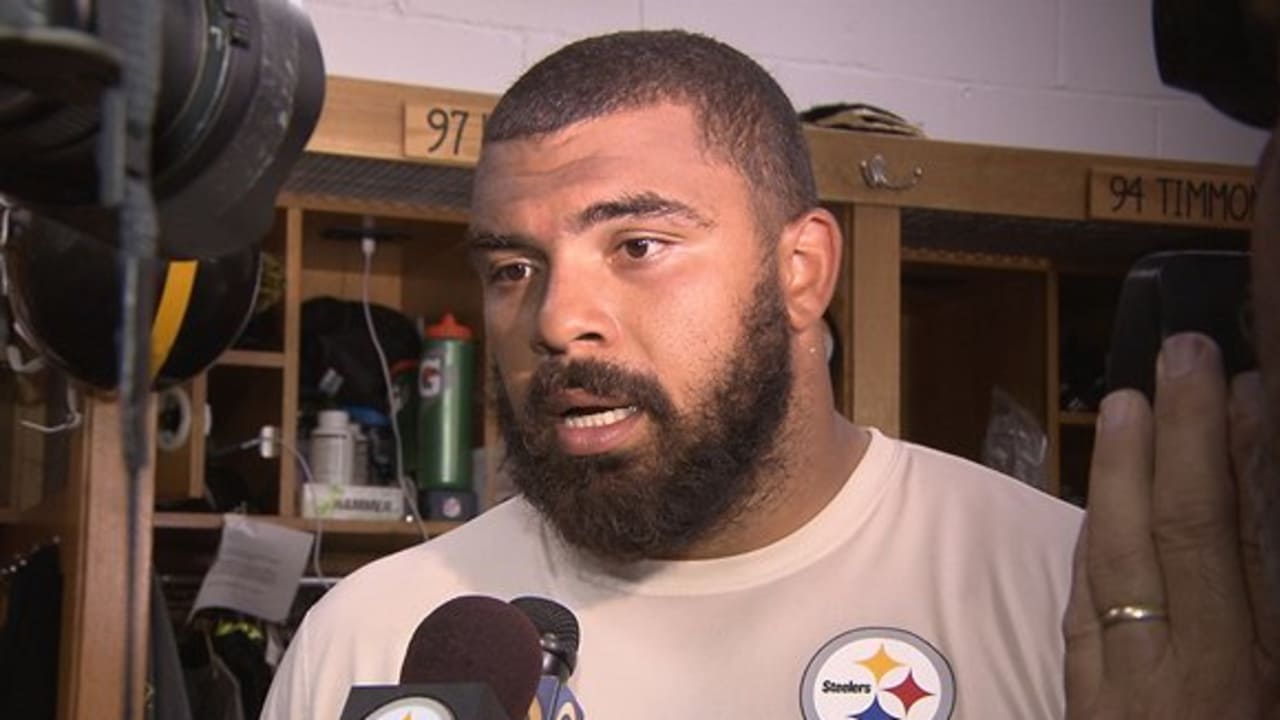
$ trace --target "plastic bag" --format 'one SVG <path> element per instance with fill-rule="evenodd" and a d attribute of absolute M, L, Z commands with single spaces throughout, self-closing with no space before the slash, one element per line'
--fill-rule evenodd
<path fill-rule="evenodd" d="M 983 444 L 982 461 L 984 465 L 1018 479 L 1041 490 L 1047 490 L 1046 458 L 1048 442 L 1047 437 L 1036 418 L 1011 395 L 999 387 L 994 387 L 992 393 L 992 410 Z"/>

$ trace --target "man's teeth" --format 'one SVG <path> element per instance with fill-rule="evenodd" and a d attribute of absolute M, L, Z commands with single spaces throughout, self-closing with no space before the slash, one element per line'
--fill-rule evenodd
<path fill-rule="evenodd" d="M 587 414 L 566 416 L 563 420 L 564 425 L 574 429 L 607 426 L 619 422 L 636 413 L 638 408 L 632 406 L 619 408 Z"/>

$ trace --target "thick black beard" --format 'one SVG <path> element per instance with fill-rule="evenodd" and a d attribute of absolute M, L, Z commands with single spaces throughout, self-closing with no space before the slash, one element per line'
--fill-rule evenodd
<path fill-rule="evenodd" d="M 790 353 L 790 331 L 776 273 L 766 271 L 740 324 L 742 329 L 732 355 L 710 383 L 705 398 L 688 413 L 679 414 L 658 379 L 602 361 L 547 362 L 535 371 L 521 416 L 517 414 L 499 374 L 494 379 L 499 423 L 506 443 L 507 466 L 514 483 L 569 544 L 605 560 L 618 562 L 676 557 L 761 502 L 773 488 L 764 486 L 763 478 L 783 467 L 779 436 L 789 409 L 793 378 Z M 590 456 L 572 456 L 559 450 L 553 426 L 560 418 L 547 409 L 547 398 L 566 388 L 579 388 L 635 405 L 656 427 L 656 442 L 641 450 Z"/>

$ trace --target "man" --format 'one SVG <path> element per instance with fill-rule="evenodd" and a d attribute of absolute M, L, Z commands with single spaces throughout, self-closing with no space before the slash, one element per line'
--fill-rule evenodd
<path fill-rule="evenodd" d="M 313 609 L 291 646 L 268 701 L 265 717 L 335 718 L 352 683 L 395 681 L 413 628 L 435 607 L 457 594 L 546 595 L 569 607 L 581 622 L 583 639 L 571 687 L 589 716 L 600 718 L 1043 718 L 1062 714 L 1062 616 L 1079 513 L 1061 502 L 972 463 L 900 442 L 847 422 L 836 411 L 824 354 L 822 317 L 836 282 L 843 240 L 833 216 L 819 207 L 807 151 L 791 105 L 768 73 L 739 52 L 705 37 L 678 32 L 630 32 L 576 42 L 534 66 L 504 95 L 486 124 L 485 144 L 475 177 L 471 225 L 472 251 L 484 285 L 487 337 L 510 474 L 523 494 L 439 539 L 373 563 L 338 585 Z"/>
<path fill-rule="evenodd" d="M 1276 126 L 1257 166 L 1257 213 L 1251 237 L 1253 332 L 1260 370 L 1225 379 L 1219 349 L 1205 335 L 1187 334 L 1169 337 L 1159 357 L 1154 408 L 1136 391 L 1120 390 L 1103 401 L 1091 472 L 1089 507 L 1077 550 L 1071 601 L 1066 620 L 1068 717 L 1073 718 L 1280 718 L 1280 151 Z M 1157 0 L 1154 6 L 1161 71 L 1166 82 L 1200 94 L 1238 120 L 1266 127 L 1277 122 L 1275 94 L 1280 68 L 1275 39 L 1280 30 L 1280 4 L 1272 0 L 1244 0 L 1234 3 Z"/>
<path fill-rule="evenodd" d="M 1280 481 L 1280 236 L 1280 163 L 1274 132 L 1258 169 L 1258 213 L 1252 235 L 1252 280 L 1256 340 L 1260 370 L 1225 379 L 1219 350 L 1209 338 L 1194 333 L 1172 336 L 1159 357 L 1154 409 L 1137 391 L 1121 390 L 1104 399 L 1092 466 L 1088 516 L 1078 544 L 1071 602 L 1064 625 L 1067 642 L 1069 718 L 1143 718 L 1188 717 L 1280 718 Z"/>

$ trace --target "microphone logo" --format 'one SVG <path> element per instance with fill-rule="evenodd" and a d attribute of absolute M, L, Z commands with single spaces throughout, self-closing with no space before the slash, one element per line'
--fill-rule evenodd
<path fill-rule="evenodd" d="M 411 696 L 398 699 L 376 709 L 368 716 L 369 720 L 455 720 L 454 714 L 445 706 L 432 698 Z"/>
<path fill-rule="evenodd" d="M 531 708 L 526 720 L 583 720 L 584 716 L 582 715 L 579 707 L 573 701 L 566 701 L 556 711 L 556 715 L 544 717 L 540 707 L 535 703 Z"/>
<path fill-rule="evenodd" d="M 570 688 L 564 686 L 553 676 L 544 676 L 541 680 L 536 697 L 529 710 L 526 720 L 585 720 L 585 714 Z"/>

